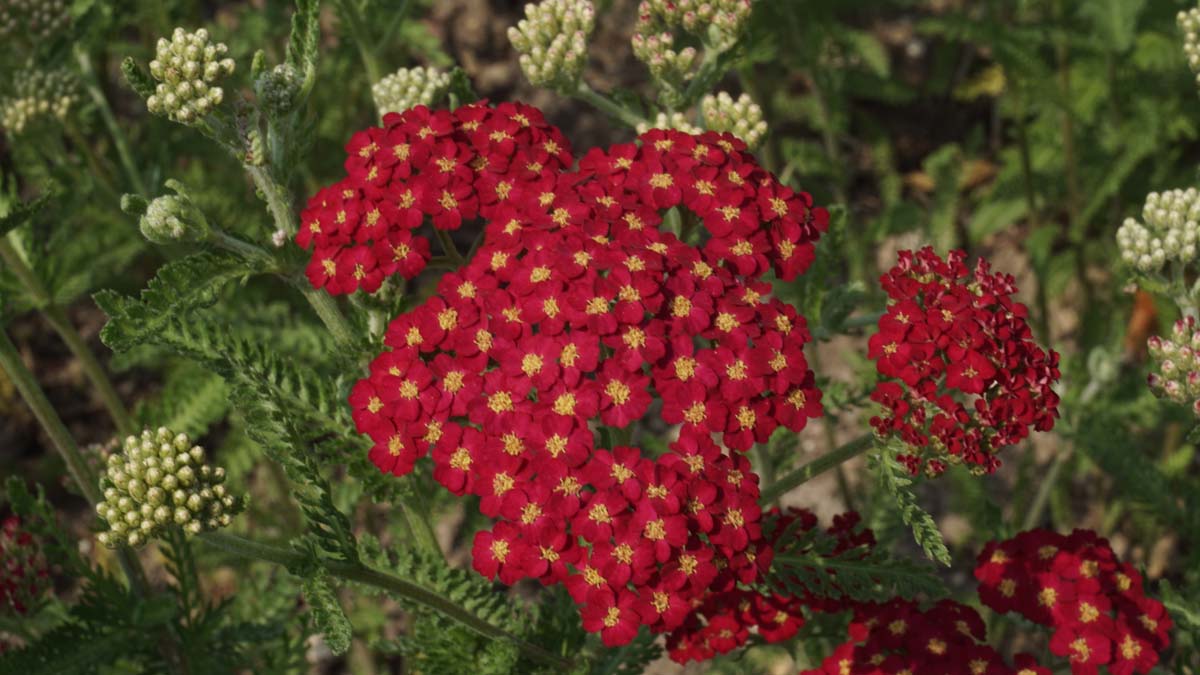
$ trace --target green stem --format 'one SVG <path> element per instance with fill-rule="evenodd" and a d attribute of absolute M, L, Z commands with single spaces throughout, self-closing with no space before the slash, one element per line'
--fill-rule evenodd
<path fill-rule="evenodd" d="M 363 18 L 355 4 L 355 0 L 341 0 L 336 3 L 347 26 L 351 39 L 356 43 L 364 69 L 371 85 L 379 82 L 383 76 L 382 69 L 375 55 L 373 47 L 368 39 L 368 31 Z"/>
<path fill-rule="evenodd" d="M 434 228 L 434 232 L 446 255 L 456 266 L 461 265 L 464 261 L 463 255 L 459 252 L 449 232 L 445 230 Z"/>
<path fill-rule="evenodd" d="M 84 84 L 96 107 L 117 151 L 119 161 L 133 189 L 141 196 L 149 199 L 149 194 L 130 152 L 127 140 L 116 119 L 102 88 L 89 54 L 82 46 L 77 45 L 75 50 Z"/>
<path fill-rule="evenodd" d="M 295 236 L 298 231 L 298 222 L 289 202 L 288 192 L 277 182 L 266 167 L 251 165 L 246 165 L 245 169 L 252 179 L 256 187 L 267 204 L 277 228 L 282 230 L 291 238 Z"/>
<path fill-rule="evenodd" d="M 110 379 L 94 353 L 68 318 L 63 308 L 54 303 L 51 295 L 6 237 L 0 235 L 0 257 L 34 299 L 48 321 L 78 361 L 109 414 L 118 432 L 123 436 L 134 433 L 136 426 Z"/>
<path fill-rule="evenodd" d="M 340 310 L 335 300 L 328 293 L 321 289 L 313 289 L 304 279 L 300 279 L 295 282 L 305 298 L 340 346 L 347 347 L 354 345 L 357 341 L 352 328 Z"/>
<path fill-rule="evenodd" d="M 83 158 L 88 170 L 101 188 L 112 198 L 117 202 L 120 198 L 120 193 L 108 176 L 109 172 L 100 162 L 92 147 L 73 124 L 67 123 L 63 125 L 64 132 L 75 148 Z"/>
<path fill-rule="evenodd" d="M 581 80 L 574 96 L 584 101 L 629 127 L 634 129 L 647 122 L 641 116 L 594 90 Z"/>
<path fill-rule="evenodd" d="M 566 670 L 571 669 L 571 662 L 538 646 L 525 641 L 504 629 L 482 619 L 467 609 L 442 595 L 409 581 L 379 570 L 354 562 L 321 558 L 319 562 L 330 574 L 345 580 L 379 588 L 427 607 L 489 638 L 509 640 L 528 656 Z M 199 534 L 197 538 L 212 546 L 242 557 L 270 562 L 287 567 L 297 567 L 307 562 L 306 556 L 291 549 L 255 541 L 218 531 Z"/>
<path fill-rule="evenodd" d="M 773 504 L 784 494 L 814 477 L 841 464 L 873 447 L 876 438 L 871 434 L 867 434 L 842 445 L 836 449 L 782 476 L 761 493 L 760 504 L 765 505 Z"/>
<path fill-rule="evenodd" d="M 217 246 L 241 256 L 255 263 L 265 272 L 277 272 L 279 267 L 275 257 L 266 249 L 229 234 L 220 229 L 214 228 L 211 234 L 211 242 Z"/>

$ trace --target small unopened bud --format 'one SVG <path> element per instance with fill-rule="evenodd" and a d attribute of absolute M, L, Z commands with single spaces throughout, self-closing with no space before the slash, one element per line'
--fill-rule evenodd
<path fill-rule="evenodd" d="M 150 202 L 139 222 L 140 231 L 149 241 L 160 244 L 201 241 L 207 240 L 212 234 L 211 228 L 204 214 L 192 201 L 178 181 L 170 180 L 165 184 L 177 194 L 160 196 Z"/>

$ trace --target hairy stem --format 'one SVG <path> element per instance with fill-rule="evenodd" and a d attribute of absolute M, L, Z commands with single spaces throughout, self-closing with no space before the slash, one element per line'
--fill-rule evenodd
<path fill-rule="evenodd" d="M 97 475 L 87 463 L 70 433 L 32 374 L 24 364 L 15 346 L 5 330 L 0 330 L 0 369 L 4 370 L 36 417 L 67 466 L 68 470 L 81 492 L 93 507 L 103 500 Z M 116 549 L 116 557 L 134 593 L 140 597 L 148 597 L 150 589 L 143 568 L 131 549 L 123 546 Z M 159 640 L 159 647 L 172 673 L 188 673 L 187 665 L 172 638 L 165 634 Z"/>
<path fill-rule="evenodd" d="M 760 504 L 767 505 L 774 503 L 784 494 L 814 477 L 821 474 L 866 451 L 874 445 L 875 438 L 873 434 L 867 434 L 849 442 L 782 476 L 761 493 Z"/>
<path fill-rule="evenodd" d="M 288 191 L 274 179 L 267 167 L 246 164 L 245 169 L 252 179 L 262 198 L 266 203 L 277 228 L 284 231 L 289 238 L 294 237 L 298 230 L 298 222 L 290 204 Z"/>
<path fill-rule="evenodd" d="M 335 300 L 322 289 L 312 288 L 304 279 L 296 280 L 296 285 L 301 291 L 305 298 L 340 346 L 347 347 L 355 344 L 356 340 L 352 327 L 340 310 Z"/>
<path fill-rule="evenodd" d="M 14 274 L 39 306 L 45 317 L 78 361 L 109 414 L 118 432 L 123 436 L 135 432 L 136 426 L 110 379 L 96 356 L 68 318 L 63 308 L 55 304 L 49 292 L 6 237 L 0 235 L 0 258 Z"/>
<path fill-rule="evenodd" d="M 567 670 L 572 666 L 569 660 L 523 640 L 504 629 L 482 619 L 467 609 L 440 594 L 389 573 L 358 563 L 322 558 L 318 561 L 330 574 L 345 580 L 376 587 L 420 604 L 460 623 L 486 637 L 511 641 L 526 655 Z M 304 555 L 288 548 L 251 540 L 223 532 L 209 532 L 198 535 L 199 539 L 210 545 L 242 557 L 266 561 L 287 567 L 302 565 L 307 560 Z"/>
<path fill-rule="evenodd" d="M 143 197 L 149 198 L 149 194 L 133 159 L 126 138 L 117 121 L 101 85 L 90 56 L 82 46 L 77 45 L 75 51 L 85 88 L 91 97 L 114 144 L 120 164 L 133 190 Z"/>
<path fill-rule="evenodd" d="M 647 122 L 641 116 L 591 88 L 581 80 L 578 88 L 573 96 L 586 102 L 625 125 L 634 129 Z"/>

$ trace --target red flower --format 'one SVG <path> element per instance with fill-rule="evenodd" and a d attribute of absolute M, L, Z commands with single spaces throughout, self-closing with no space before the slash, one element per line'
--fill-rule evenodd
<path fill-rule="evenodd" d="M 638 613 L 636 596 L 631 593 L 615 593 L 606 589 L 590 594 L 587 602 L 580 610 L 584 629 L 593 632 L 600 632 L 603 643 L 610 648 L 629 643 L 637 634 L 642 619 Z"/>

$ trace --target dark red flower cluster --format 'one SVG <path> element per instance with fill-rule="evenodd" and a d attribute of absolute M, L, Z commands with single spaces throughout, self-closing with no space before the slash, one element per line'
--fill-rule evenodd
<path fill-rule="evenodd" d="M 737 586 L 737 579 L 726 577 L 721 583 L 711 585 L 708 593 L 694 601 L 696 607 L 683 623 L 668 635 L 666 643 L 669 656 L 677 662 L 702 661 L 744 645 L 753 630 L 767 643 L 781 642 L 795 636 L 805 623 L 804 610 L 837 612 L 847 608 L 843 603 L 825 598 L 784 596 L 777 593 L 762 593 Z M 771 533 L 759 543 L 754 562 L 762 570 L 769 569 L 780 536 L 798 537 L 817 528 L 817 517 L 810 511 L 790 507 L 785 513 L 775 508 L 764 517 L 764 531 Z M 836 517 L 824 534 L 836 540 L 830 554 L 836 556 L 854 548 L 875 546 L 874 534 L 868 529 L 860 528 L 860 514 L 851 512 Z"/>
<path fill-rule="evenodd" d="M 975 574 L 980 584 L 979 595 L 984 604 L 998 612 L 1015 612 L 1032 621 L 1054 628 L 1049 648 L 1056 655 L 1069 659 L 1073 675 L 1094 675 L 1103 664 L 1112 675 L 1147 674 L 1158 661 L 1158 656 L 1169 644 L 1169 630 L 1172 623 L 1162 603 L 1145 595 L 1141 575 L 1131 564 L 1119 562 L 1107 541 L 1090 531 L 1078 530 L 1067 536 L 1044 530 L 1031 530 L 1005 541 L 989 543 L 980 554 Z"/>
<path fill-rule="evenodd" d="M 804 270 L 828 215 L 762 169 L 733 136 L 656 130 L 642 135 L 639 142 L 587 153 L 577 173 L 511 176 L 522 164 L 505 155 L 525 146 L 509 142 L 541 116 L 474 105 L 444 114 L 415 109 L 400 117 L 421 119 L 436 134 L 456 135 L 467 120 L 480 120 L 478 154 L 467 161 L 477 186 L 499 181 L 512 187 L 487 193 L 454 192 L 461 205 L 474 194 L 487 224 L 483 243 L 465 266 L 441 279 L 434 297 L 389 324 L 385 351 L 351 392 L 350 402 L 357 428 L 375 441 L 370 457 L 385 473 L 408 474 L 416 460 L 432 452 L 435 479 L 455 494 L 477 494 L 484 514 L 499 521 L 474 540 L 474 567 L 508 584 L 522 578 L 565 584 L 580 607 L 585 627 L 612 645 L 628 642 L 642 624 L 664 632 L 678 627 L 709 588 L 757 578 L 761 539 L 758 478 L 741 452 L 768 438 L 778 425 L 797 431 L 821 413 L 820 394 L 802 351 L 810 333 L 795 309 L 770 296 L 770 285 L 759 278 L 772 266 L 785 277 Z M 669 453 L 652 460 L 634 446 L 597 447 L 596 427 L 620 430 L 652 413 L 681 430 Z M 660 227 L 665 211 L 679 205 L 694 214 L 708 232 L 702 248 L 690 246 Z M 405 179 L 394 175 L 388 190 L 407 189 Z"/>
<path fill-rule="evenodd" d="M 886 410 L 870 421 L 880 435 L 896 436 L 909 446 L 910 452 L 899 457 L 915 475 L 922 470 L 934 476 L 944 471 L 949 463 L 962 463 L 981 473 L 992 473 L 999 466 L 998 451 L 1027 437 L 1030 428 L 1046 431 L 1054 426 L 1059 398 L 1052 388 L 1060 376 L 1057 352 L 1044 350 L 1035 343 L 1026 320 L 1027 308 L 1011 299 L 1016 290 L 1012 276 L 991 272 L 987 261 L 979 260 L 972 272 L 965 263 L 965 252 L 953 250 L 944 261 L 929 247 L 916 252 L 902 251 L 897 265 L 880 279 L 890 303 L 869 343 L 869 355 L 883 378 L 870 397 Z"/>
<path fill-rule="evenodd" d="M 429 239 L 414 232 L 428 219 L 436 229 L 455 230 L 479 215 L 490 219 L 503 204 L 528 196 L 535 186 L 573 164 L 568 142 L 558 129 L 547 124 L 539 109 L 517 103 L 505 103 L 493 109 L 484 105 L 465 106 L 451 113 L 418 107 L 401 114 L 391 113 L 384 117 L 382 127 L 373 127 L 355 134 L 347 145 L 346 178 L 315 193 L 303 211 L 296 241 L 302 248 L 316 247 L 306 273 L 313 286 L 335 294 L 376 291 L 386 277 L 396 274 L 409 279 L 420 273 L 430 258 Z"/>
<path fill-rule="evenodd" d="M 1013 668 L 986 641 L 985 623 L 974 609 L 947 599 L 923 610 L 915 601 L 895 599 L 882 604 L 862 604 L 855 608 L 848 641 L 837 648 L 822 664 L 821 668 L 802 671 L 801 675 L 1050 675 L 1051 669 L 1039 666 L 1029 655 L 1018 655 Z"/>
<path fill-rule="evenodd" d="M 14 515 L 0 523 L 0 610 L 7 609 L 24 615 L 49 588 L 50 574 L 47 564 L 33 536 L 21 528 L 20 520 Z"/>

